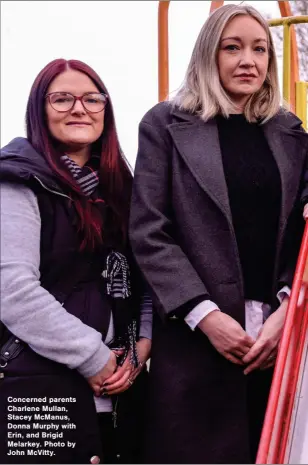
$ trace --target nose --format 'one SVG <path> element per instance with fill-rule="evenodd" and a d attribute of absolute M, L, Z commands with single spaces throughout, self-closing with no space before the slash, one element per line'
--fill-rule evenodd
<path fill-rule="evenodd" d="M 73 114 L 77 114 L 81 115 L 82 114 L 86 114 L 86 112 L 83 106 L 81 101 L 80 100 L 76 100 L 74 105 L 72 109 L 71 108 L 71 113 Z"/>
<path fill-rule="evenodd" d="M 244 49 L 242 54 L 241 57 L 240 66 L 248 68 L 255 66 L 255 64 L 253 56 L 252 51 L 248 49 Z"/>

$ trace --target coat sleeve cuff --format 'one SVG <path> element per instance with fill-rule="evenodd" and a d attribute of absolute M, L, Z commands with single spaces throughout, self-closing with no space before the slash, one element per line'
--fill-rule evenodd
<path fill-rule="evenodd" d="M 209 300 L 205 300 L 200 303 L 185 317 L 185 321 L 193 331 L 195 329 L 202 319 L 204 318 L 210 313 L 215 310 L 219 310 L 216 304 L 213 302 Z"/>
<path fill-rule="evenodd" d="M 96 375 L 100 371 L 104 368 L 108 361 L 111 353 L 111 350 L 102 342 L 99 349 L 87 360 L 80 365 L 77 370 L 80 374 L 86 378 Z"/>

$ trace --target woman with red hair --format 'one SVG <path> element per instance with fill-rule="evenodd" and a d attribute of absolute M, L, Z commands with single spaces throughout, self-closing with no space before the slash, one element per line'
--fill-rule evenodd
<path fill-rule="evenodd" d="M 134 463 L 138 462 L 146 375 L 145 363 L 149 357 L 151 342 L 151 302 L 129 248 L 127 234 L 132 178 L 131 171 L 119 145 L 110 95 L 99 76 L 88 65 L 76 60 L 57 59 L 48 64 L 38 75 L 31 89 L 26 112 L 27 138 L 16 138 L 1 150 L 1 283 L 0 404 L 0 463 Z M 18 428 L 21 434 L 11 435 Z M 18 438 L 17 443 L 7 439 Z M 48 436 L 47 431 L 57 434 Z"/>

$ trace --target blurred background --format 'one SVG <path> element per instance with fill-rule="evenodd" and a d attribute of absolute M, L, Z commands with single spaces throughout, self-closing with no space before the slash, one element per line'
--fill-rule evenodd
<path fill-rule="evenodd" d="M 1 1 L 1 147 L 15 137 L 24 135 L 24 117 L 28 95 L 32 84 L 39 71 L 50 61 L 56 58 L 77 59 L 84 61 L 95 69 L 106 85 L 113 101 L 118 131 L 123 150 L 132 166 L 134 167 L 137 149 L 138 124 L 145 112 L 158 102 L 157 30 L 158 1 L 60 1 Z M 175 91 L 182 82 L 194 43 L 201 27 L 209 14 L 210 1 L 175 1 L 170 2 L 169 15 L 169 28 L 170 92 Z M 296 28 L 298 45 L 300 53 L 300 80 L 308 80 L 308 25 L 298 25 Z M 245 3 L 253 5 L 268 19 L 281 17 L 277 1 L 226 1 L 234 4 Z M 290 2 L 293 14 L 297 15 L 308 14 L 308 1 L 295 0 Z M 280 78 L 282 76 L 281 53 L 282 33 L 281 26 L 272 29 L 279 57 Z"/>

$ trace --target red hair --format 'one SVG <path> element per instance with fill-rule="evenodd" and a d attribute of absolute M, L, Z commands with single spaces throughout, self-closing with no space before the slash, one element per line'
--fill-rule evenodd
<path fill-rule="evenodd" d="M 26 114 L 26 120 L 27 138 L 34 148 L 45 157 L 53 170 L 63 183 L 70 188 L 79 219 L 79 230 L 82 236 L 81 248 L 88 247 L 92 248 L 97 244 L 102 242 L 102 236 L 117 237 L 123 245 L 127 238 L 129 210 L 132 181 L 132 174 L 127 161 L 121 149 L 117 134 L 112 103 L 108 92 L 103 82 L 94 70 L 86 64 L 77 60 L 56 59 L 45 66 L 37 76 L 32 86 L 28 100 Z M 95 143 L 95 153 L 101 153 L 99 174 L 101 190 L 105 201 L 111 211 L 107 224 L 103 224 L 103 220 L 96 207 L 81 195 L 79 187 L 70 174 L 62 164 L 56 142 L 51 135 L 47 126 L 45 110 L 45 97 L 54 78 L 68 69 L 72 69 L 86 74 L 94 83 L 100 91 L 108 95 L 108 100 L 105 109 L 104 130 L 100 138 Z"/>

